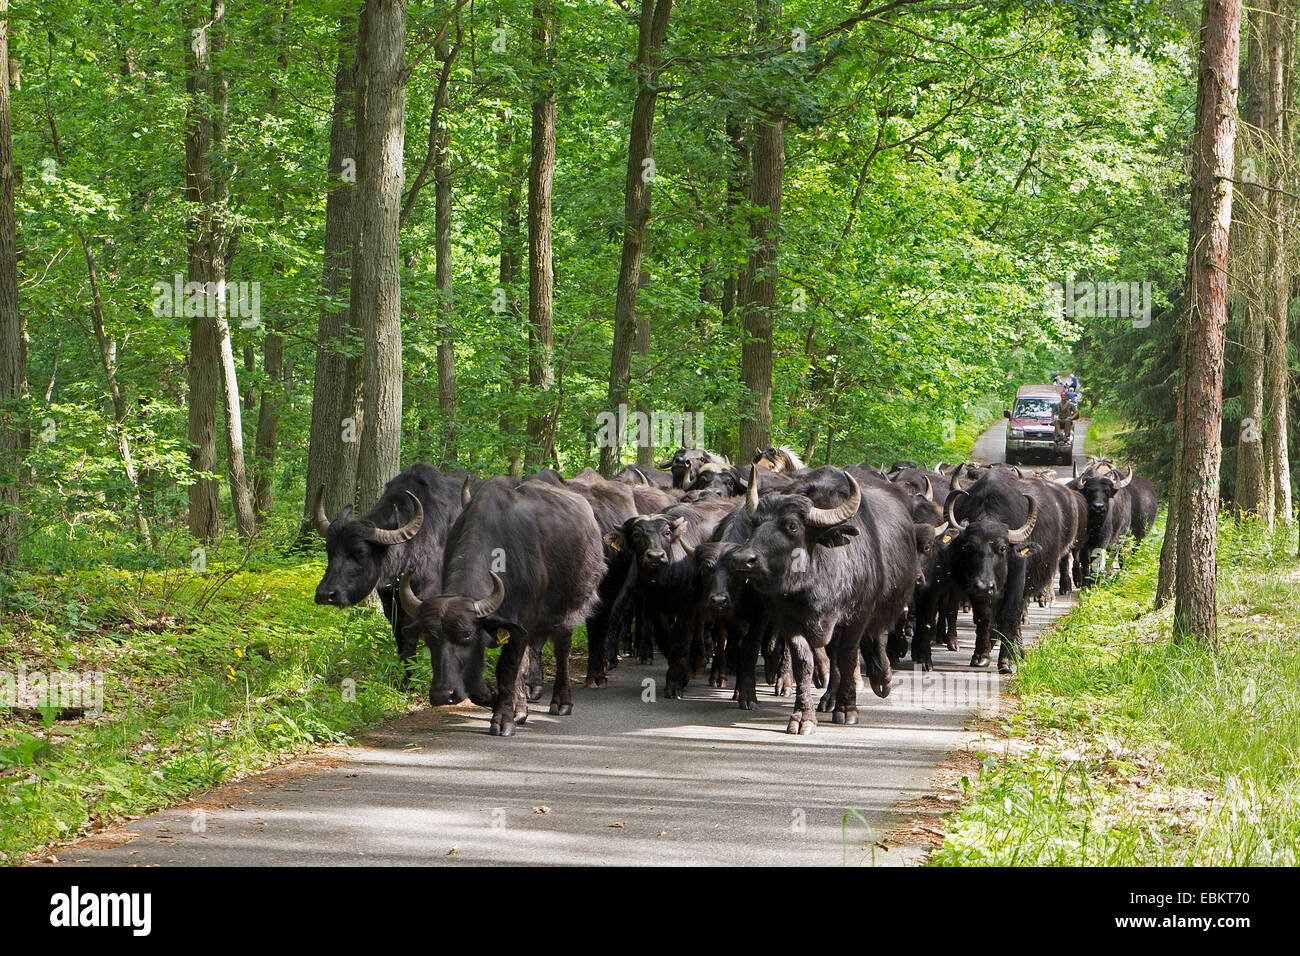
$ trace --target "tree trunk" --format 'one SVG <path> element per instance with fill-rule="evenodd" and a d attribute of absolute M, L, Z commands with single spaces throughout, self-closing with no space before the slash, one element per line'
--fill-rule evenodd
<path fill-rule="evenodd" d="M 528 206 L 529 256 L 529 383 L 534 392 L 550 393 L 555 377 L 554 366 L 553 299 L 554 289 L 551 202 L 555 157 L 555 98 L 549 70 L 549 50 L 553 40 L 554 12 L 551 0 L 540 0 L 533 8 L 533 49 L 535 66 L 545 74 L 536 93 L 532 107 L 531 153 Z M 528 417 L 525 465 L 529 468 L 539 467 L 554 444 L 555 418 L 548 401 Z"/>
<path fill-rule="evenodd" d="M 1281 0 L 1270 0 L 1267 54 L 1268 77 L 1264 127 L 1271 146 L 1269 169 L 1269 248 L 1267 293 L 1270 314 L 1266 382 L 1268 417 L 1266 429 L 1267 451 L 1272 479 L 1273 516 L 1286 524 L 1291 520 L 1291 488 L 1288 442 L 1288 318 L 1290 295 L 1289 259 L 1287 245 L 1289 208 L 1285 202 L 1286 172 L 1292 158 L 1290 124 L 1286 121 L 1287 91 L 1290 82 L 1289 57 L 1295 30 L 1294 20 L 1286 16 L 1288 4 Z"/>
<path fill-rule="evenodd" d="M 435 282 L 437 301 L 438 329 L 437 359 L 438 397 L 443 437 L 443 461 L 454 465 L 458 460 L 457 398 L 454 347 L 454 316 L 451 229 L 451 202 L 452 192 L 449 119 L 450 91 L 450 69 L 455 53 L 454 49 L 439 51 L 444 64 L 436 93 L 436 106 L 439 122 L 435 153 Z"/>
<path fill-rule="evenodd" d="M 228 477 L 236 526 L 241 536 L 250 538 L 256 531 L 256 521 L 246 463 L 242 423 L 242 405 L 225 297 L 230 234 L 226 219 L 228 215 L 230 169 L 224 147 L 228 121 L 228 80 L 223 69 L 214 69 L 212 80 L 213 102 L 212 133 L 213 166 L 212 181 L 213 213 L 210 217 L 211 273 L 210 281 L 217 297 L 213 311 L 220 357 L 222 395 L 224 402 Z M 219 61 L 225 47 L 225 0 L 211 0 L 211 52 Z"/>
<path fill-rule="evenodd" d="M 1261 213 L 1267 204 L 1264 191 L 1252 177 L 1238 176 L 1245 201 L 1238 205 L 1238 222 L 1245 234 L 1242 249 L 1247 252 L 1246 261 L 1259 272 L 1248 279 L 1242 296 L 1241 341 L 1241 425 L 1238 438 L 1235 500 L 1238 512 L 1243 515 L 1255 515 L 1271 524 L 1272 512 L 1267 506 L 1267 477 L 1264 455 L 1263 429 L 1264 419 L 1265 329 L 1268 323 L 1267 281 L 1269 225 Z M 1267 97 L 1268 72 L 1265 68 L 1265 37 L 1267 24 L 1261 12 L 1249 15 L 1248 26 L 1247 90 L 1245 96 L 1243 143 L 1244 168 L 1253 169 L 1263 163 L 1268 153 L 1260 134 L 1264 127 L 1264 104 Z"/>
<path fill-rule="evenodd" d="M 139 483 L 125 426 L 125 406 L 117 380 L 116 341 L 107 334 L 96 262 L 85 235 L 81 237 L 92 297 L 92 324 L 109 393 L 114 423 L 114 437 L 123 466 L 123 470 L 131 489 L 137 531 L 147 548 L 152 550 L 153 543 L 140 496 Z"/>
<path fill-rule="evenodd" d="M 658 89 L 659 60 L 671 10 L 671 0 L 642 0 L 636 61 L 637 93 L 633 107 L 625 183 L 625 206 L 622 249 L 614 313 L 614 329 L 608 391 L 608 409 L 617 417 L 621 405 L 627 404 L 633 343 L 638 333 L 636 302 L 641 270 L 645 231 L 651 210 L 651 191 L 653 179 L 653 127 Z M 607 443 L 600 451 L 600 472 L 607 476 L 612 475 L 621 462 L 621 444 L 626 436 L 618 435 L 615 443 Z"/>
<path fill-rule="evenodd" d="M 522 169 L 516 174 L 513 126 L 512 120 L 503 112 L 500 117 L 501 127 L 497 140 L 501 168 L 507 184 L 502 204 L 499 264 L 499 286 L 504 296 L 504 307 L 512 326 L 516 326 L 523 314 L 515 287 L 521 271 L 521 222 L 522 192 L 521 187 Z M 518 416 L 510 412 L 503 412 L 500 419 L 502 433 L 506 440 L 509 458 L 508 474 L 516 479 L 521 478 L 523 465 L 523 448 L 517 441 L 522 429 Z M 521 371 L 523 356 L 514 348 L 515 335 L 511 331 L 509 352 L 511 359 L 511 395 L 518 395 L 526 380 Z"/>
<path fill-rule="evenodd" d="M 355 346 L 358 333 L 348 306 L 335 304 L 349 287 L 354 242 L 357 234 L 355 53 L 357 41 L 356 17 L 349 13 L 341 18 L 329 152 L 322 283 L 322 305 L 318 320 L 311 423 L 306 472 L 306 491 L 302 521 L 302 536 L 313 534 L 314 501 L 318 489 L 324 488 L 323 504 L 330 517 L 345 505 L 354 504 L 361 423 L 361 358 Z"/>
<path fill-rule="evenodd" d="M 403 158 L 404 137 L 406 0 L 366 0 L 360 19 L 358 65 L 357 170 L 360 188 L 358 234 L 354 253 L 351 298 L 353 321 L 364 334 L 364 418 L 358 467 L 359 507 L 367 510 L 378 500 L 386 482 L 400 471 L 402 408 L 402 359 L 399 224 L 404 179 Z"/>
<path fill-rule="evenodd" d="M 1186 338 L 1188 375 L 1183 384 L 1183 441 L 1181 469 L 1183 473 L 1175 586 L 1174 632 L 1177 639 L 1217 640 L 1217 524 L 1224 341 L 1229 234 L 1231 225 L 1241 0 L 1206 0 L 1203 7 L 1189 240 L 1189 281 Z"/>
<path fill-rule="evenodd" d="M 741 405 L 737 461 L 747 461 L 758 448 L 771 445 L 773 353 L 773 340 L 776 303 L 778 249 L 784 166 L 784 129 L 781 117 L 768 117 L 758 124 L 753 155 L 752 203 L 760 210 L 751 227 L 753 248 L 738 296 L 742 329 L 741 378 L 747 392 Z M 773 45 L 779 42 L 780 3 L 758 0 L 758 37 Z"/>
<path fill-rule="evenodd" d="M 22 404 L 27 391 L 25 368 L 25 327 L 18 300 L 15 188 L 9 86 L 9 33 L 8 0 L 0 0 L 0 567 L 16 563 L 21 520 L 19 494 L 26 440 L 25 414 Z"/>
<path fill-rule="evenodd" d="M 641 377 L 637 410 L 644 416 L 648 426 L 653 424 L 653 412 L 650 401 L 650 382 L 648 371 L 651 349 L 651 327 L 649 318 L 642 310 L 638 310 L 635 317 L 635 336 L 633 344 L 633 352 L 638 358 Z M 655 435 L 651 427 L 647 427 L 643 432 L 638 428 L 636 464 L 640 466 L 652 466 L 655 461 Z M 638 290 L 647 284 L 648 274 L 642 270 L 638 277 Z"/>
<path fill-rule="evenodd" d="M 264 382 L 260 393 L 254 452 L 254 509 L 259 518 L 269 512 L 274 502 L 274 473 L 276 457 L 280 397 L 284 390 L 283 339 L 273 321 L 268 320 L 263 349 L 263 364 Z M 274 33 L 278 65 L 282 73 L 287 69 L 288 61 L 285 49 L 285 34 L 292 13 L 292 0 L 285 0 L 279 24 Z M 268 92 L 268 112 L 274 117 L 278 112 L 279 89 L 273 85 Z M 283 275 L 283 268 L 277 263 L 273 266 L 278 279 Z M 276 205 L 278 212 L 283 215 L 284 203 L 278 198 Z"/>
<path fill-rule="evenodd" d="M 184 197 L 192 205 L 187 227 L 187 287 L 209 289 L 214 278 L 210 237 L 212 229 L 212 181 L 210 159 L 212 133 L 211 98 L 212 89 L 206 20 L 202 6 L 192 5 L 185 10 L 185 33 L 188 99 L 185 134 L 186 170 Z M 187 411 L 190 467 L 196 476 L 189 488 L 189 528 L 195 539 L 212 542 L 219 530 L 216 434 L 216 409 L 221 386 L 220 343 L 216 326 L 205 314 L 189 315 L 190 346 L 187 367 Z"/>

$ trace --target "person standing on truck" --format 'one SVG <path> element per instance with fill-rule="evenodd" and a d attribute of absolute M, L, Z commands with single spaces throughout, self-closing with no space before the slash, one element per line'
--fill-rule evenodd
<path fill-rule="evenodd" d="M 1064 444 L 1067 440 L 1072 441 L 1073 437 L 1073 428 L 1074 406 L 1068 390 L 1053 408 L 1053 420 L 1055 441 L 1059 444 Z"/>

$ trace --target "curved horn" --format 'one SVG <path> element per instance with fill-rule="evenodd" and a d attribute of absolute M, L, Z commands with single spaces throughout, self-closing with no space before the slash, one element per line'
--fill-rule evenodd
<path fill-rule="evenodd" d="M 1024 543 L 1029 537 L 1037 520 L 1038 506 L 1036 498 L 1028 494 L 1024 495 L 1029 504 L 1028 516 L 1024 524 L 1019 528 L 1008 531 L 1008 541 L 1012 544 Z"/>
<path fill-rule="evenodd" d="M 933 532 L 936 539 L 941 537 L 948 531 L 950 527 L 949 523 L 946 521 L 941 524 L 934 526 Z"/>
<path fill-rule="evenodd" d="M 830 527 L 847 520 L 857 513 L 862 499 L 860 488 L 856 480 L 852 475 L 845 472 L 852 489 L 850 497 L 839 506 L 834 508 L 819 508 L 815 506 L 810 508 L 804 520 L 806 524 L 815 527 Z"/>
<path fill-rule="evenodd" d="M 681 540 L 680 543 L 685 553 L 688 558 L 693 558 L 693 557 L 697 549 L 684 540 Z"/>
<path fill-rule="evenodd" d="M 473 607 L 473 613 L 478 617 L 484 617 L 494 612 L 501 604 L 505 595 L 505 586 L 503 580 L 494 572 L 489 572 L 493 582 L 493 589 L 488 597 L 475 601 Z"/>
<path fill-rule="evenodd" d="M 758 482 L 758 468 L 755 463 L 751 468 L 750 482 L 746 492 L 745 507 L 747 514 L 752 517 L 756 513 L 759 501 Z"/>
<path fill-rule="evenodd" d="M 924 477 L 926 489 L 924 495 L 925 498 L 932 503 L 935 503 L 933 492 L 933 486 L 928 476 Z"/>
<path fill-rule="evenodd" d="M 1114 482 L 1114 486 L 1117 490 L 1126 487 L 1131 481 L 1134 476 L 1134 470 L 1131 464 L 1125 477 Z"/>
<path fill-rule="evenodd" d="M 471 500 L 471 479 L 468 475 L 461 489 L 460 498 L 462 507 L 467 507 Z"/>
<path fill-rule="evenodd" d="M 952 491 L 958 491 L 962 490 L 961 477 L 961 471 L 960 469 L 953 474 L 950 481 L 950 487 Z"/>
<path fill-rule="evenodd" d="M 325 536 L 330 525 L 330 521 L 324 509 L 323 500 L 325 489 L 323 484 L 319 488 L 315 497 L 314 508 L 314 524 L 318 532 L 322 537 Z"/>
<path fill-rule="evenodd" d="M 955 506 L 961 497 L 968 495 L 964 490 L 956 489 L 951 492 L 947 498 L 944 505 L 944 512 L 945 522 L 951 527 L 960 529 L 964 529 L 969 522 L 967 521 L 959 521 L 955 515 Z"/>
<path fill-rule="evenodd" d="M 411 497 L 415 504 L 415 512 L 412 518 L 404 525 L 395 529 L 373 529 L 368 536 L 369 540 L 375 543 L 385 545 L 393 545 L 402 543 L 413 537 L 419 530 L 423 522 L 424 514 L 422 505 L 418 498 L 411 492 L 405 492 Z"/>
<path fill-rule="evenodd" d="M 399 599 L 404 610 L 412 617 L 416 616 L 422 603 L 420 599 L 415 595 L 410 586 L 411 571 L 409 569 L 402 577 L 399 588 Z"/>

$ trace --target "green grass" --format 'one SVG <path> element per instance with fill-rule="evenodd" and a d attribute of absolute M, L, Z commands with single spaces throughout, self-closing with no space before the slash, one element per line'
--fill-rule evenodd
<path fill-rule="evenodd" d="M 1121 452 L 1121 443 L 1123 435 L 1131 427 L 1124 420 L 1105 410 L 1099 410 L 1091 414 L 1089 432 L 1085 438 L 1084 451 L 1086 455 L 1117 458 Z"/>
<path fill-rule="evenodd" d="M 929 859 L 933 865 L 1295 865 L 1300 851 L 1300 607 L 1295 595 L 1300 582 L 1293 528 L 1274 533 L 1225 521 L 1221 526 L 1219 602 L 1221 627 L 1219 647 L 1171 643 L 1169 610 L 1151 612 L 1157 572 L 1158 534 L 1133 556 L 1121 577 L 1088 593 L 1079 606 L 1036 644 L 1015 682 L 1020 708 L 1004 726 L 1008 736 L 983 762 L 978 775 L 961 781 L 971 800 L 948 820 L 946 841 Z"/>
<path fill-rule="evenodd" d="M 0 670 L 95 672 L 103 676 L 103 714 L 98 719 L 56 720 L 49 710 L 30 720 L 0 711 L 0 862 L 13 862 L 42 845 L 74 837 L 94 824 L 109 823 L 164 807 L 221 781 L 276 764 L 320 744 L 347 740 L 349 735 L 419 701 L 396 688 L 396 659 L 387 623 L 377 609 L 339 610 L 314 606 L 311 595 L 324 567 L 318 560 L 237 573 L 217 565 L 201 575 L 186 571 L 134 574 L 106 569 L 63 576 L 17 574 L 3 579 L 6 614 L 0 629 Z"/>

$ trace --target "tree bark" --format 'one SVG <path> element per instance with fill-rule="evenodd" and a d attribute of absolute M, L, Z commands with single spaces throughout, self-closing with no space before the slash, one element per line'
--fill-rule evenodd
<path fill-rule="evenodd" d="M 651 213 L 651 193 L 653 178 L 653 128 L 657 97 L 659 61 L 671 10 L 671 0 L 641 0 L 636 69 L 637 89 L 632 115 L 625 183 L 625 203 L 622 249 L 613 321 L 614 327 L 608 390 L 608 410 L 617 417 L 620 406 L 627 404 L 633 342 L 638 337 L 637 292 L 639 287 L 646 227 Z M 617 443 L 604 445 L 600 451 L 600 472 L 607 476 L 612 475 L 621 462 L 621 443 L 626 436 L 618 435 Z M 647 454 L 639 448 L 638 461 Z"/>
<path fill-rule="evenodd" d="M 1288 441 L 1288 318 L 1290 298 L 1289 259 L 1287 245 L 1289 208 L 1285 202 L 1286 172 L 1292 156 L 1290 126 L 1286 119 L 1287 91 L 1291 79 L 1288 52 L 1293 43 L 1295 23 L 1287 14 L 1287 4 L 1282 0 L 1270 0 L 1267 54 L 1268 78 L 1265 112 L 1265 128 L 1271 147 L 1269 167 L 1269 246 L 1267 296 L 1269 303 L 1269 339 L 1266 376 L 1268 419 L 1265 431 L 1269 464 L 1272 479 L 1273 517 L 1284 523 L 1290 523 L 1292 507 Z"/>
<path fill-rule="evenodd" d="M 529 257 L 529 384 L 534 394 L 551 392 L 555 381 L 554 358 L 553 303 L 554 288 L 551 203 L 555 158 L 555 99 L 549 64 L 554 25 L 554 9 L 551 0 L 541 0 L 533 7 L 533 51 L 535 67 L 545 75 L 535 93 L 532 109 L 531 152 L 528 207 Z M 540 467 L 554 444 L 555 419 L 551 404 L 539 402 L 543 406 L 528 417 L 525 467 Z"/>
<path fill-rule="evenodd" d="M 212 131 L 213 168 L 212 177 L 213 212 L 210 218 L 210 281 L 217 297 L 212 318 L 219 349 L 222 393 L 224 404 L 228 478 L 237 530 L 246 539 L 256 532 L 256 520 L 244 449 L 241 397 L 224 292 L 227 279 L 230 235 L 227 223 L 231 169 L 224 146 L 228 122 L 228 100 L 229 82 L 224 70 L 211 65 L 213 98 Z M 225 0 L 211 0 L 211 52 L 218 62 L 225 48 Z"/>
<path fill-rule="evenodd" d="M 1235 499 L 1238 514 L 1257 516 L 1271 524 L 1272 512 L 1268 507 L 1267 478 L 1263 437 L 1264 419 L 1265 331 L 1268 321 L 1267 281 L 1269 225 L 1263 213 L 1267 200 L 1262 187 L 1245 176 L 1238 176 L 1245 202 L 1238 205 L 1238 223 L 1245 235 L 1242 246 L 1247 252 L 1246 261 L 1259 271 L 1248 280 L 1242 296 L 1241 339 L 1241 425 L 1238 438 Z M 1264 105 L 1267 95 L 1268 72 L 1265 68 L 1265 37 L 1267 25 L 1262 12 L 1254 12 L 1248 18 L 1247 86 L 1243 116 L 1245 127 L 1242 137 L 1244 163 L 1254 168 L 1272 160 L 1260 132 L 1265 128 Z"/>
<path fill-rule="evenodd" d="M 452 190 L 449 117 L 450 97 L 450 71 L 459 43 L 454 47 L 440 51 L 443 65 L 436 94 L 436 109 L 439 120 L 435 152 L 435 281 L 438 323 L 437 365 L 438 397 L 443 436 L 443 461 L 454 465 L 458 460 L 457 398 L 454 347 L 454 314 L 451 230 L 451 206 Z"/>
<path fill-rule="evenodd" d="M 515 287 L 521 272 L 522 244 L 521 221 L 522 194 L 521 181 L 524 174 L 522 168 L 516 170 L 513 128 L 512 120 L 503 112 L 500 118 L 501 128 L 497 138 L 498 154 L 506 184 L 502 203 L 499 263 L 499 286 L 505 297 L 506 317 L 515 328 L 523 315 Z M 517 415 L 509 411 L 501 413 L 500 424 L 509 456 L 508 474 L 516 480 L 522 476 L 523 450 L 517 439 L 523 429 Z M 517 395 L 526 381 L 522 373 L 523 357 L 513 344 L 516 340 L 513 327 L 510 337 L 511 395 Z"/>
<path fill-rule="evenodd" d="M 212 179 L 210 157 L 212 134 L 211 76 L 205 10 L 195 3 L 184 10 L 188 100 L 185 130 L 186 173 L 184 194 L 192 209 L 187 224 L 187 287 L 208 289 L 214 280 L 211 243 L 212 219 Z M 216 326 L 205 314 L 189 315 L 190 346 L 187 367 L 187 411 L 190 466 L 195 476 L 189 488 L 189 529 L 196 539 L 210 542 L 218 535 L 219 527 L 216 433 L 216 409 L 221 386 L 220 343 Z"/>
<path fill-rule="evenodd" d="M 23 401 L 27 393 L 25 326 L 18 299 L 15 187 L 9 85 L 9 33 L 8 0 L 0 0 L 0 566 L 14 565 L 18 555 L 18 540 L 21 529 L 20 488 L 27 434 Z"/>
<path fill-rule="evenodd" d="M 1190 373 L 1183 382 L 1182 490 L 1180 508 L 1174 620 L 1174 637 L 1211 641 L 1217 640 L 1217 524 L 1224 340 L 1227 315 L 1226 303 L 1228 248 L 1232 208 L 1241 0 L 1206 0 L 1203 5 L 1189 243 L 1189 289 L 1186 321 L 1187 367 Z"/>
<path fill-rule="evenodd" d="M 400 471 L 402 407 L 402 358 L 399 229 L 403 182 L 404 115 L 406 78 L 404 52 L 407 7 L 405 0 L 366 0 L 360 19 L 358 65 L 357 173 L 360 188 L 358 234 L 354 253 L 351 298 L 353 321 L 364 334 L 364 418 L 358 467 L 359 507 L 369 509 L 379 498 L 386 482 Z"/>
<path fill-rule="evenodd" d="M 752 202 L 759 210 L 750 229 L 753 246 L 744 280 L 738 292 L 742 334 L 741 378 L 747 392 L 741 406 L 737 460 L 745 461 L 758 449 L 771 445 L 773 353 L 774 324 L 776 311 L 777 269 L 784 166 L 784 120 L 778 116 L 766 118 L 758 123 L 753 154 Z M 773 45 L 779 41 L 780 3 L 758 0 L 757 21 L 759 40 Z"/>
<path fill-rule="evenodd" d="M 311 423 L 306 473 L 306 486 L 301 535 L 314 535 L 314 501 L 318 489 L 324 488 L 323 504 L 330 517 L 345 505 L 354 504 L 361 430 L 361 356 L 355 345 L 359 335 L 349 307 L 335 305 L 350 285 L 353 246 L 357 236 L 356 141 L 356 92 L 355 57 L 357 42 L 357 19 L 352 10 L 341 17 L 329 151 L 322 282 L 322 305 L 318 320 Z"/>

